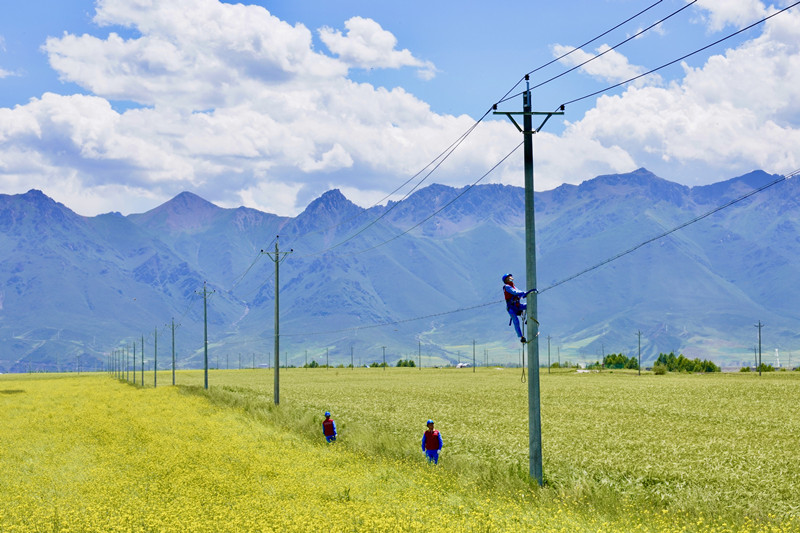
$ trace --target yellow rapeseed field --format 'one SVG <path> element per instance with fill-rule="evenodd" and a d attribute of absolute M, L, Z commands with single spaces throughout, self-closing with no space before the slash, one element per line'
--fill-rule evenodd
<path fill-rule="evenodd" d="M 502 379 L 488 387 L 505 385 L 508 390 L 496 393 L 512 400 L 501 402 L 483 386 L 466 390 L 467 375 L 430 370 L 403 373 L 391 368 L 380 378 L 374 371 L 296 370 L 281 372 L 285 382 L 281 408 L 271 408 L 271 372 L 257 371 L 214 374 L 211 391 L 164 386 L 157 389 L 135 387 L 104 375 L 42 375 L 0 376 L 0 495 L 0 531 L 622 531 L 793 531 L 799 527 L 789 511 L 773 516 L 739 517 L 736 521 L 671 505 L 642 505 L 642 499 L 622 497 L 612 506 L 596 505 L 590 491 L 576 491 L 581 469 L 592 472 L 590 486 L 613 485 L 650 468 L 652 479 L 670 479 L 674 472 L 656 473 L 659 462 L 642 457 L 643 466 L 620 472 L 617 461 L 606 458 L 608 442 L 596 441 L 597 429 L 589 432 L 603 466 L 592 465 L 591 454 L 562 458 L 565 437 L 545 441 L 546 466 L 557 479 L 543 490 L 518 481 L 504 484 L 498 476 L 506 453 L 510 464 L 519 463 L 520 444 L 510 445 L 525 414 L 517 409 L 524 394 Z M 435 416 L 446 440 L 440 468 L 426 465 L 418 448 L 426 417 Z M 325 445 L 318 430 L 322 408 L 333 411 L 340 430 L 340 443 Z M 689 469 L 673 466 L 677 482 L 694 486 L 693 469 L 699 468 L 693 459 Z M 708 449 L 725 445 L 725 436 L 707 426 Z M 663 406 L 672 418 L 691 416 L 684 408 Z M 470 463 L 494 472 L 484 478 L 468 470 Z M 196 384 L 199 373 L 181 373 L 180 382 Z M 569 427 L 571 440 L 582 440 L 582 428 Z M 768 462 L 764 480 L 775 482 L 772 463 Z M 593 391 L 584 392 L 599 402 L 597 414 L 606 408 Z M 654 422 L 644 412 L 637 415 L 644 425 Z M 557 412 L 570 407 L 556 403 L 549 408 Z M 566 385 L 582 376 L 561 376 Z M 762 443 L 750 443 L 757 456 Z M 555 434 L 552 419 L 544 429 Z M 696 473 L 701 481 L 717 477 Z M 597 481 L 597 471 L 608 477 Z M 514 428 L 502 427 L 515 419 Z"/>

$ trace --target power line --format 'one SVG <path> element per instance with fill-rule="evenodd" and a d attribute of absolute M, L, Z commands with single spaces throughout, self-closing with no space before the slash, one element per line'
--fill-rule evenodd
<path fill-rule="evenodd" d="M 446 154 L 407 194 L 399 201 L 386 209 L 378 216 L 355 233 L 351 235 L 339 242 L 325 249 L 315 252 L 309 253 L 303 256 L 299 256 L 300 258 L 323 254 L 340 246 L 353 239 L 374 225 L 393 210 L 422 184 L 432 173 L 438 169 L 473 131 L 491 111 L 487 110 L 481 118 L 464 134 L 454 143 L 450 145 Z"/>
<path fill-rule="evenodd" d="M 557 62 L 617 29 L 638 17 L 661 3 L 664 0 L 659 0 L 646 8 L 611 28 L 556 58 L 543 64 L 536 68 L 530 71 L 525 75 L 516 83 L 509 90 L 497 103 L 501 103 L 507 100 L 510 94 L 521 82 L 525 80 L 525 76 L 529 76 L 534 73 L 552 64 Z"/>
<path fill-rule="evenodd" d="M 531 87 L 531 90 L 538 88 L 582 67 L 583 66 L 599 58 L 638 37 L 686 9 L 699 0 L 691 0 L 690 2 L 673 12 L 647 27 L 637 32 L 620 42 L 583 62 Z M 555 59 L 548 64 L 558 61 L 586 45 L 585 44 Z M 499 104 L 524 93 L 520 92 L 510 96 L 507 94 L 501 100 L 497 102 Z M 615 29 L 625 23 L 622 23 L 614 28 Z M 608 33 L 614 29 L 602 34 L 604 35 Z M 655 4 L 649 8 L 654 7 Z"/>
<path fill-rule="evenodd" d="M 305 236 L 317 233 L 323 233 L 339 227 L 359 217 L 367 212 L 371 209 L 380 205 L 412 181 L 421 174 L 428 168 L 436 163 L 441 158 L 446 159 L 465 138 L 470 135 L 480 122 L 488 115 L 488 111 L 460 136 L 426 165 L 390 193 L 357 214 L 332 226 L 323 229 L 313 230 L 294 237 L 296 242 Z M 400 201 L 406 198 L 433 172 L 434 168 L 413 188 Z M 441 165 L 441 162 L 435 166 Z"/>
<path fill-rule="evenodd" d="M 539 291 L 540 294 L 546 291 L 572 280 L 620 258 L 631 253 L 644 246 L 671 234 L 722 210 L 748 198 L 793 176 L 800 173 L 800 169 L 795 171 L 787 176 L 783 176 L 771 182 L 741 196 L 675 227 L 671 229 L 634 246 L 620 253 L 584 270 L 551 285 Z"/>
<path fill-rule="evenodd" d="M 325 253 L 332 250 L 353 239 L 374 225 L 380 220 L 386 216 L 420 186 L 460 145 L 484 119 L 492 111 L 491 107 L 460 137 L 422 169 L 381 200 L 370 207 L 375 207 L 404 187 L 428 168 L 435 163 L 434 167 L 407 193 L 396 203 L 385 210 L 378 216 L 355 233 L 337 243 L 322 250 L 297 257 L 302 258 Z M 635 19 L 664 1 L 659 0 L 630 17 L 568 52 L 532 70 L 528 74 L 535 72 L 569 55 Z M 300 235 L 297 239 L 307 235 L 332 230 L 366 213 L 369 209 L 366 209 L 356 215 L 323 230 L 316 230 Z M 629 40 L 638 36 L 697 1 L 693 0 L 689 4 L 645 29 L 640 31 L 633 36 L 617 46 Z M 507 100 L 508 95 L 520 82 L 518 81 L 499 102 Z M 437 214 L 440 210 L 424 220 L 430 219 Z M 409 228 L 404 234 L 414 228 Z"/>
<path fill-rule="evenodd" d="M 766 17 L 705 46 L 646 72 L 633 77 L 605 88 L 565 102 L 560 105 L 565 106 L 595 96 L 626 84 L 670 66 L 714 46 L 746 31 L 800 4 L 799 1 Z"/>
<path fill-rule="evenodd" d="M 473 188 L 503 163 L 521 147 L 525 141 L 521 142 L 490 169 L 474 182 L 436 211 L 413 226 L 404 231 L 381 243 L 374 246 L 358 252 L 354 252 L 353 255 L 364 253 L 373 250 L 390 242 L 408 233 L 426 222 L 441 212 L 459 199 Z"/>
<path fill-rule="evenodd" d="M 800 168 L 790 173 L 724 204 L 643 242 L 629 249 L 601 262 L 578 273 L 538 291 L 540 294 L 568 282 L 624 256 L 642 247 L 699 221 L 711 215 L 729 207 L 790 178 L 800 174 Z M 503 303 L 505 299 L 499 299 L 494 301 L 437 313 L 365 326 L 360 326 L 320 332 L 307 332 L 295 334 L 281 334 L 285 337 L 310 336 L 359 331 L 365 329 L 369 329 L 399 324 L 443 316 Z"/>

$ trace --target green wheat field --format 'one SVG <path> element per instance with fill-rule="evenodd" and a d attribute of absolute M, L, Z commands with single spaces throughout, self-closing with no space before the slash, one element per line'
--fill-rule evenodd
<path fill-rule="evenodd" d="M 800 372 L 657 375 L 624 371 L 540 373 L 544 488 L 528 481 L 527 387 L 520 369 L 321 368 L 280 370 L 280 406 L 273 406 L 273 373 L 269 370 L 212 370 L 207 391 L 203 388 L 203 371 L 179 371 L 173 388 L 171 372 L 159 372 L 157 389 L 152 371 L 135 385 L 105 373 L 0 375 L 0 531 L 560 531 L 800 531 L 800 409 Z M 445 441 L 438 467 L 428 465 L 419 446 L 427 418 L 433 418 Z M 324 410 L 331 411 L 340 432 L 337 443 L 326 445 L 320 428 Z"/>

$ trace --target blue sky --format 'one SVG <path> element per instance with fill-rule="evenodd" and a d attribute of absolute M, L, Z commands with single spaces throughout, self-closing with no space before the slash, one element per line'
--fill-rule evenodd
<path fill-rule="evenodd" d="M 243 205 L 290 216 L 328 189 L 336 188 L 364 207 L 385 196 L 440 154 L 527 73 L 648 7 L 654 7 L 624 26 L 532 76 L 534 86 L 617 43 L 683 7 L 683 11 L 603 57 L 534 90 L 534 107 L 545 111 L 692 52 L 794 2 L 655 0 L 512 1 L 493 7 L 484 2 L 265 1 L 238 5 L 214 0 L 41 0 L 9 3 L 0 22 L 0 193 L 13 194 L 37 188 L 85 216 L 110 211 L 143 212 L 188 189 L 223 207 Z M 536 138 L 536 189 L 540 190 L 645 166 L 664 178 L 692 186 L 723 180 L 758 168 L 786 174 L 800 165 L 800 5 L 724 43 L 646 78 L 569 106 L 565 117 L 552 119 Z M 522 138 L 507 120 L 489 116 L 427 181 L 459 186 L 472 183 L 511 151 Z M 518 151 L 483 181 L 522 185 L 521 155 Z M 520 97 L 501 104 L 503 110 L 520 108 Z"/>

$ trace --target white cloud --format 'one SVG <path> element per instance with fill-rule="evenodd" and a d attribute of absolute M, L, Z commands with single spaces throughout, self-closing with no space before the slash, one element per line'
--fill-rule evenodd
<path fill-rule="evenodd" d="M 249 199 L 282 214 L 293 214 L 305 207 L 306 197 L 340 184 L 331 181 L 331 173 L 346 172 L 349 187 L 380 188 L 380 181 L 414 173 L 474 122 L 471 118 L 432 114 L 428 105 L 400 88 L 390 90 L 350 81 L 346 76 L 350 63 L 314 51 L 310 31 L 302 25 L 291 26 L 257 6 L 221 4 L 216 0 L 99 0 L 95 23 L 135 29 L 134 37 L 124 38 L 112 31 L 106 38 L 68 34 L 47 40 L 43 48 L 61 78 L 78 84 L 92 94 L 63 96 L 48 93 L 14 109 L 0 109 L 0 182 L 6 190 L 34 180 L 62 202 L 83 186 L 93 207 L 81 212 L 87 214 L 134 205 L 131 201 L 114 204 L 99 200 L 97 190 L 115 198 L 166 199 L 183 190 L 193 190 L 223 205 Z M 396 38 L 369 19 L 351 20 L 345 41 L 370 36 L 382 55 L 372 62 L 388 69 L 411 65 L 423 70 L 433 66 L 414 58 L 407 50 L 395 51 Z M 117 112 L 109 101 L 134 101 L 148 107 Z M 436 181 L 461 183 L 460 172 L 444 169 Z M 460 159 L 485 163 L 480 151 Z M 88 205 L 84 201 L 74 203 L 76 210 Z M 267 189 L 281 193 L 264 196 Z"/>
<path fill-rule="evenodd" d="M 586 63 L 578 69 L 602 81 L 615 84 L 635 77 L 647 71 L 643 67 L 631 64 L 625 56 L 616 50 L 612 50 L 609 45 L 604 44 L 597 48 L 594 55 L 581 50 L 576 50 L 559 61 L 563 64 L 572 67 Z M 572 47 L 557 44 L 553 46 L 553 57 L 559 57 L 571 51 Z M 661 77 L 655 73 L 637 81 L 637 86 L 644 83 L 653 84 L 661 83 Z"/>
<path fill-rule="evenodd" d="M 320 78 L 342 77 L 346 72 L 346 66 L 334 59 L 312 51 L 310 31 L 302 25 L 292 26 L 278 19 L 259 6 L 221 4 L 216 0 L 140 0 L 134 1 L 100 0 L 94 20 L 101 25 L 118 25 L 136 28 L 142 36 L 125 40 L 113 31 L 105 40 L 86 34 L 79 36 L 67 34 L 59 38 L 48 38 L 43 48 L 62 79 L 79 84 L 96 95 L 113 100 L 129 100 L 146 105 L 166 105 L 197 109 L 206 109 L 230 105 L 249 100 L 258 86 L 285 85 L 302 78 L 307 83 Z"/>
<path fill-rule="evenodd" d="M 668 169 L 663 175 L 681 171 L 696 172 L 695 181 L 705 183 L 758 168 L 774 172 L 788 172 L 800 166 L 800 155 L 796 151 L 800 138 L 798 126 L 800 103 L 800 42 L 796 37 L 800 22 L 800 14 L 788 12 L 768 22 L 762 35 L 722 54 L 713 56 L 700 68 L 684 67 L 685 77 L 664 87 L 634 87 L 617 96 L 601 96 L 594 108 L 567 129 L 564 138 L 592 139 L 613 150 L 621 149 L 639 164 L 655 170 Z"/>
<path fill-rule="evenodd" d="M 767 15 L 767 10 L 764 5 L 760 0 L 727 0 L 723 1 L 715 0 L 698 0 L 697 5 L 705 11 L 702 22 L 708 25 L 708 31 L 719 31 L 723 29 L 727 26 L 732 26 L 737 28 L 744 27 L 759 20 Z"/>
<path fill-rule="evenodd" d="M 340 59 L 348 65 L 364 69 L 375 68 L 398 68 L 407 66 L 419 68 L 419 76 L 424 79 L 432 79 L 436 73 L 436 69 L 433 63 L 415 58 L 408 49 L 396 50 L 397 40 L 393 34 L 383 29 L 378 23 L 373 20 L 355 16 L 345 22 L 346 35 L 339 31 L 326 27 L 319 29 L 320 38 L 330 51 L 338 55 Z"/>
<path fill-rule="evenodd" d="M 367 206 L 426 165 L 475 122 L 471 117 L 435 114 L 425 102 L 401 88 L 388 89 L 350 80 L 346 75 L 351 68 L 413 68 L 434 73 L 433 65 L 398 47 L 396 38 L 374 21 L 357 17 L 344 22 L 345 33 L 323 28 L 319 34 L 336 58 L 314 50 L 311 30 L 279 20 L 262 7 L 224 4 L 214 0 L 99 0 L 95 23 L 131 29 L 133 37 L 66 34 L 46 41 L 44 49 L 61 78 L 82 86 L 87 94 L 67 95 L 45 94 L 13 109 L 0 107 L 0 185 L 4 191 L 23 192 L 34 185 L 84 215 L 113 210 L 138 211 L 149 209 L 183 190 L 191 190 L 223 206 L 247 205 L 284 215 L 299 213 L 310 199 L 335 186 L 347 191 L 350 198 Z M 697 174 L 711 167 L 717 174 L 702 178 L 707 182 L 757 168 L 778 172 L 797 169 L 798 123 L 800 119 L 800 15 L 785 13 L 763 26 L 763 34 L 694 68 L 684 66 L 683 80 L 632 87 L 617 96 L 603 96 L 585 116 L 570 123 L 562 135 L 543 133 L 536 136 L 536 190 L 550 189 L 565 181 L 576 183 L 603 173 L 628 171 L 643 165 L 668 178 L 677 170 Z M 484 121 L 429 181 L 461 186 L 478 178 L 518 143 L 522 136 L 506 121 Z M 586 73 L 613 84 L 643 71 L 614 50 L 586 66 Z M 518 153 L 486 180 L 522 185 L 521 158 Z M 741 9 L 708 11 L 709 25 L 732 20 L 758 3 L 738 2 Z M 111 104 L 116 100 L 137 102 L 147 107 L 119 111 Z M 590 56 L 581 50 L 570 65 Z"/>

